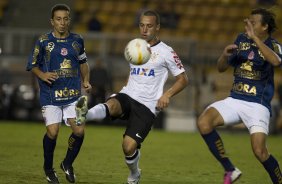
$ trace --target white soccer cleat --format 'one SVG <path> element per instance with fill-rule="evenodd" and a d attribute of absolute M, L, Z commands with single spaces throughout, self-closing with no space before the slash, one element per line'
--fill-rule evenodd
<path fill-rule="evenodd" d="M 79 126 L 82 124 L 86 122 L 86 115 L 88 111 L 88 107 L 87 103 L 88 101 L 88 97 L 86 96 L 81 96 L 77 101 L 75 105 L 76 117 L 76 125 Z"/>
<path fill-rule="evenodd" d="M 230 171 L 225 173 L 224 178 L 224 184 L 231 184 L 235 182 L 235 181 L 239 179 L 242 174 L 242 172 L 237 168 L 234 169 L 236 170 Z"/>
<path fill-rule="evenodd" d="M 139 183 L 141 176 L 141 169 L 138 169 L 139 174 L 138 175 L 138 176 L 133 178 L 130 173 L 130 175 L 129 175 L 127 180 L 127 184 L 139 184 Z"/>

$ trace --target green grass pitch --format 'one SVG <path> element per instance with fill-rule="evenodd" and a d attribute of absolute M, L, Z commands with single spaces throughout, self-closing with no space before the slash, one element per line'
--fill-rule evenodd
<path fill-rule="evenodd" d="M 142 171 L 141 184 L 217 184 L 222 183 L 223 169 L 211 155 L 203 141 L 198 133 L 176 133 L 154 130 L 152 130 L 142 146 L 140 165 Z M 44 173 L 42 168 L 43 164 L 42 137 L 45 132 L 44 123 L 12 122 L 2 122 L 0 124 L 0 184 L 37 184 L 46 183 Z M 80 153 L 74 164 L 77 179 L 77 183 L 86 184 L 120 184 L 125 183 L 128 174 L 128 170 L 123 157 L 121 146 L 122 136 L 124 129 L 123 127 L 87 126 L 85 139 Z M 241 179 L 236 184 L 270 184 L 271 182 L 266 172 L 253 155 L 250 145 L 248 132 L 232 132 L 220 131 L 228 154 L 234 163 L 243 173 Z M 61 183 L 67 183 L 64 175 L 58 167 L 65 155 L 67 146 L 67 140 L 71 130 L 62 124 L 55 152 L 54 166 Z M 270 136 L 268 139 L 268 147 L 273 155 L 282 163 L 282 155 L 281 136 Z"/>

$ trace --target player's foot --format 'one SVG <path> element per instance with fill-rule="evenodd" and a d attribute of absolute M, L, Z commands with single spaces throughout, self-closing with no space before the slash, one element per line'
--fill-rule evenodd
<path fill-rule="evenodd" d="M 235 181 L 239 179 L 242 174 L 242 172 L 237 168 L 234 169 L 236 170 L 225 172 L 224 177 L 224 184 L 231 184 L 235 182 Z"/>
<path fill-rule="evenodd" d="M 56 173 L 54 169 L 50 169 L 48 170 L 44 169 L 46 177 L 46 181 L 47 179 L 48 183 L 55 184 L 59 184 L 59 181 Z"/>
<path fill-rule="evenodd" d="M 76 103 L 75 107 L 76 113 L 76 125 L 78 125 L 78 126 L 84 123 L 85 123 L 86 119 L 86 115 L 88 111 L 87 100 L 88 102 L 87 96 L 81 96 Z"/>
<path fill-rule="evenodd" d="M 73 168 L 72 166 L 68 166 L 64 165 L 63 161 L 60 166 L 60 167 L 64 172 L 66 176 L 66 179 L 71 183 L 75 183 L 75 177 L 76 177 L 74 173 Z"/>
<path fill-rule="evenodd" d="M 141 176 L 141 169 L 138 169 L 138 173 L 137 176 L 132 176 L 131 174 L 129 175 L 127 180 L 127 184 L 139 184 L 139 183 Z"/>

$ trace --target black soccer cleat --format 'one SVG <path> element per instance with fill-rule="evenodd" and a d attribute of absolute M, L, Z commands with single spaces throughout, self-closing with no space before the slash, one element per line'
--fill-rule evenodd
<path fill-rule="evenodd" d="M 66 180 L 67 178 L 68 182 L 73 183 L 75 183 L 75 177 L 76 177 L 73 171 L 73 167 L 71 166 L 65 166 L 63 162 L 60 164 L 60 167 L 64 172 L 66 176 Z"/>
<path fill-rule="evenodd" d="M 50 169 L 48 170 L 44 169 L 46 177 L 46 181 L 47 179 L 48 183 L 55 184 L 59 184 L 59 181 L 56 173 L 54 169 Z"/>

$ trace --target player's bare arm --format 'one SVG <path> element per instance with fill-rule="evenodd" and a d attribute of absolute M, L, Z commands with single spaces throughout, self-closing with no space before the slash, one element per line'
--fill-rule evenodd
<path fill-rule="evenodd" d="M 89 82 L 89 77 L 90 79 L 89 72 L 89 67 L 88 63 L 84 63 L 80 65 L 81 75 L 82 79 L 82 83 L 83 87 L 88 94 L 91 91 L 92 87 L 90 83 Z"/>
<path fill-rule="evenodd" d="M 262 53 L 265 58 L 265 60 L 269 62 L 273 65 L 276 66 L 280 65 L 281 61 L 281 59 L 274 51 L 264 44 L 264 42 L 258 37 L 254 31 L 253 24 L 255 24 L 251 22 L 250 19 L 245 19 L 244 21 L 246 25 L 245 24 L 245 29 L 246 33 L 248 36 L 250 38 L 255 42 L 259 49 Z M 267 29 L 267 28 L 268 27 L 264 28 Z"/>
<path fill-rule="evenodd" d="M 238 47 L 236 44 L 231 44 L 225 47 L 223 52 L 219 58 L 217 63 L 217 67 L 219 72 L 223 72 L 227 70 L 229 66 L 228 62 L 226 61 L 228 61 L 228 57 L 232 55 L 232 53 L 236 52 L 236 51 Z"/>
<path fill-rule="evenodd" d="M 53 84 L 51 83 L 54 82 L 57 78 L 58 80 L 58 76 L 56 72 L 45 72 L 45 73 L 41 71 L 38 67 L 33 67 L 31 71 L 39 78 L 43 81 L 44 81 L 49 84 Z"/>
<path fill-rule="evenodd" d="M 167 90 L 160 98 L 158 101 L 157 105 L 157 109 L 161 110 L 167 107 L 168 107 L 170 100 L 171 97 L 175 95 L 181 91 L 187 86 L 188 82 L 188 78 L 185 72 L 184 72 L 176 76 L 176 80 L 172 87 Z"/>

